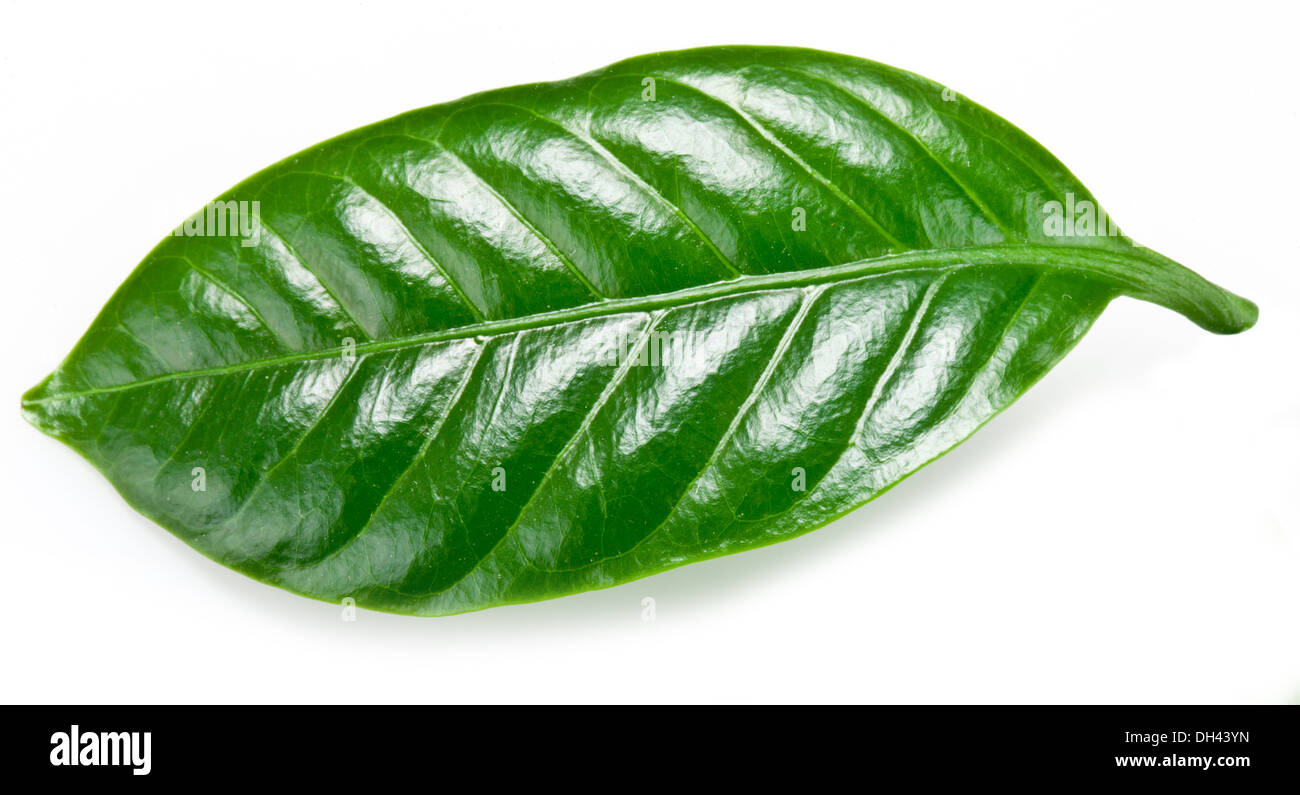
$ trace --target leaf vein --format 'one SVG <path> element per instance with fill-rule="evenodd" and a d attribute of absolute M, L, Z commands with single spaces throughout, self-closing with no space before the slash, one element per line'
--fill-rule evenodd
<path fill-rule="evenodd" d="M 770 146 L 799 167 L 816 181 L 832 193 L 852 211 L 885 238 L 890 247 L 899 251 L 905 251 L 913 248 L 896 237 L 877 219 L 838 186 L 782 142 L 757 119 L 747 112 L 727 101 L 696 86 L 668 78 L 649 75 L 635 75 L 659 80 L 684 87 L 717 104 L 728 109 L 744 122 Z"/>
<path fill-rule="evenodd" d="M 817 288 L 801 296 L 799 307 L 784 331 L 767 364 L 736 411 L 730 423 L 711 452 L 709 457 L 683 489 L 660 523 L 627 550 L 588 565 L 598 565 L 608 561 L 628 556 L 640 548 L 651 538 L 656 535 L 673 519 L 693 488 L 718 460 L 726 446 L 750 412 L 788 351 L 798 331 L 802 326 L 816 301 L 825 292 L 825 288 Z M 563 573 L 588 567 L 581 566 L 564 569 L 548 569 L 547 573 Z"/>
<path fill-rule="evenodd" d="M 297 251 L 293 244 L 282 234 L 273 227 L 263 215 L 259 220 L 260 228 L 271 233 L 274 237 L 278 239 L 288 254 L 316 279 L 326 294 L 332 299 L 339 310 L 362 336 L 368 340 L 374 338 L 359 321 L 356 316 L 341 300 L 337 294 L 326 282 Z"/>
<path fill-rule="evenodd" d="M 696 221 L 679 206 L 652 185 L 627 162 L 591 135 L 577 131 L 558 121 L 524 106 L 511 103 L 497 103 L 507 107 L 516 108 L 531 114 L 540 120 L 556 127 L 587 146 L 640 188 L 642 192 L 661 203 L 690 229 L 734 276 L 744 275 L 733 260 L 721 251 L 717 244 L 706 234 Z"/>
<path fill-rule="evenodd" d="M 571 259 L 515 204 L 494 187 L 484 176 L 457 153 L 435 139 L 430 139 L 403 133 L 407 137 L 430 144 L 456 161 L 472 176 L 513 216 L 560 261 L 595 298 L 602 299 L 607 298 Z"/>
<path fill-rule="evenodd" d="M 317 567 L 339 556 L 369 531 L 375 519 L 389 499 L 424 458 L 430 448 L 455 410 L 472 380 L 478 365 L 489 345 L 485 343 L 476 346 L 476 350 L 442 413 L 441 417 L 430 430 L 426 438 L 413 458 L 378 500 L 376 506 L 360 529 L 339 546 L 312 563 L 299 566 L 283 567 L 278 571 L 294 571 Z"/>
<path fill-rule="evenodd" d="M 986 219 L 995 224 L 1009 239 L 1014 240 L 1024 236 L 1016 234 L 1000 220 L 998 216 L 978 197 L 920 137 L 885 113 L 863 97 L 816 73 L 793 67 L 786 67 L 787 71 L 797 73 L 822 83 L 849 97 L 875 117 L 880 119 L 915 143 L 920 149 L 979 209 Z"/>

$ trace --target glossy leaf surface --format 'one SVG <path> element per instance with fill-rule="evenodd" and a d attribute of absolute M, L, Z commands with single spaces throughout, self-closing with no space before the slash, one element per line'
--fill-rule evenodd
<path fill-rule="evenodd" d="M 639 57 L 568 81 L 503 89 L 408 113 L 310 148 L 254 176 L 220 197 L 252 224 L 169 235 L 135 270 L 61 367 L 23 398 L 28 420 L 89 458 L 133 506 L 211 558 L 256 578 L 314 597 L 398 612 L 444 614 L 573 593 L 789 538 L 856 508 L 955 445 L 1019 396 L 1065 354 L 1116 295 L 1158 302 L 1221 334 L 1252 325 L 1255 307 L 1156 254 L 1081 218 L 1096 202 L 1056 159 L 1001 118 L 923 78 L 864 60 L 812 51 L 770 48 L 715 48 Z M 1071 208 L 1065 231 L 1046 222 L 1055 206 Z"/>

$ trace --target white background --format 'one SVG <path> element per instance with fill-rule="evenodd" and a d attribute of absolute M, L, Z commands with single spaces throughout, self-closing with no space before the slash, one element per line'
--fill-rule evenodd
<path fill-rule="evenodd" d="M 1233 2 L 1217 12 L 1194 4 L 821 2 L 483 3 L 3 4 L 0 34 L 0 218 L 3 228 L 1 415 L 0 702 L 522 701 L 1300 702 L 1300 325 L 1295 6 Z M 167 229 L 236 181 L 302 147 L 402 111 L 509 84 L 564 78 L 642 52 L 724 43 L 803 45 L 872 58 L 943 81 L 1021 126 L 1069 165 L 1133 237 L 1261 305 L 1259 326 L 1239 337 L 1214 337 L 1165 309 L 1120 299 L 1045 381 L 964 445 L 863 510 L 804 538 L 591 594 L 443 619 L 417 619 L 361 611 L 355 623 L 341 622 L 339 608 L 270 588 L 212 563 L 131 510 L 86 462 L 22 422 L 18 397 L 59 363 L 115 288 Z M 656 599 L 657 621 L 643 622 L 641 600 Z"/>

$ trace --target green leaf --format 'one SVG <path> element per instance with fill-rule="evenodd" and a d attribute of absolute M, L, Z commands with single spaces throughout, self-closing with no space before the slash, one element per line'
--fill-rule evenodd
<path fill-rule="evenodd" d="M 22 399 L 27 419 L 90 459 L 132 505 L 211 559 L 302 595 L 425 616 L 537 600 L 620 583 L 694 561 L 773 543 L 814 529 L 872 499 L 964 439 L 1023 393 L 1072 347 L 1111 299 L 1124 294 L 1170 307 L 1212 332 L 1237 333 L 1255 322 L 1255 306 L 1117 233 L 1087 189 L 1024 133 L 978 105 L 918 76 L 860 59 L 799 49 L 725 47 L 643 56 L 567 81 L 503 89 L 408 113 L 317 145 L 249 178 L 162 241 L 120 288 L 63 365 Z"/>

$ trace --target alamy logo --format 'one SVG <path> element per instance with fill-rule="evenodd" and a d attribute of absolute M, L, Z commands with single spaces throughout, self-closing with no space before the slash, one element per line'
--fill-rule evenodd
<path fill-rule="evenodd" d="M 148 775 L 151 770 L 151 732 L 81 732 L 75 723 L 68 732 L 56 732 L 51 735 L 50 742 L 53 747 L 50 753 L 50 764 L 56 766 L 131 766 L 133 775 Z"/>
<path fill-rule="evenodd" d="M 257 245 L 260 240 L 260 201 L 230 201 L 212 201 L 173 230 L 172 236 L 195 237 L 241 237 L 241 246 L 250 247 Z"/>
<path fill-rule="evenodd" d="M 1043 216 L 1043 232 L 1048 237 L 1090 237 L 1119 236 L 1121 233 L 1118 227 L 1105 211 L 1094 202 L 1087 199 L 1077 200 L 1073 192 L 1067 192 L 1064 203 L 1055 200 L 1044 203 L 1041 209 Z"/>

